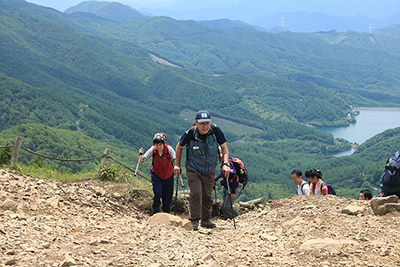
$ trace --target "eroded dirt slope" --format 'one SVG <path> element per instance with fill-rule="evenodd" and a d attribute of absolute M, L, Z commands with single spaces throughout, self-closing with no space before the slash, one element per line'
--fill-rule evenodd
<path fill-rule="evenodd" d="M 166 225 L 147 225 L 148 215 L 142 211 L 150 200 L 141 201 L 139 197 L 133 198 L 126 215 L 122 218 L 122 213 L 125 199 L 121 194 L 94 181 L 84 181 L 80 183 L 64 183 L 37 179 L 29 176 L 14 174 L 0 169 L 0 263 L 19 266 L 221 266 L 400 266 L 399 253 L 399 217 L 397 213 L 391 213 L 384 216 L 374 216 L 367 202 L 330 196 L 318 197 L 297 197 L 271 201 L 264 207 L 238 217 L 236 221 L 237 228 L 235 231 L 232 221 L 215 220 L 218 228 L 212 230 L 202 229 L 196 232 L 186 230 L 180 226 Z M 341 212 L 349 204 L 359 208 L 359 215 L 349 215 Z"/>

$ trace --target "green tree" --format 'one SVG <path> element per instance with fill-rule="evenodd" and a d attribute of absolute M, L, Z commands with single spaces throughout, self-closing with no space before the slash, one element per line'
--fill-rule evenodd
<path fill-rule="evenodd" d="M 3 165 L 8 165 L 10 162 L 12 154 L 12 149 L 10 148 L 2 148 L 4 149 L 0 149 L 0 166 Z M 9 142 L 7 141 L 4 146 L 9 146 Z"/>

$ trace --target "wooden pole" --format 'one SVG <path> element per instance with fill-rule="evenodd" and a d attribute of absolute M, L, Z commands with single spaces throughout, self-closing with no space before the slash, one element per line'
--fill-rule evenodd
<path fill-rule="evenodd" d="M 107 148 L 106 148 L 102 156 L 101 163 L 101 164 L 98 168 L 97 173 L 99 173 L 101 166 L 107 164 L 108 158 L 109 154 L 110 156 L 111 149 Z"/>
<path fill-rule="evenodd" d="M 106 148 L 102 156 L 101 164 L 103 165 L 107 164 L 108 158 L 110 155 L 111 149 L 107 148 Z"/>
<path fill-rule="evenodd" d="M 12 155 L 10 163 L 11 167 L 14 164 L 16 164 L 18 159 L 20 149 L 22 141 L 22 137 L 18 137 L 17 135 L 14 145 Z"/>

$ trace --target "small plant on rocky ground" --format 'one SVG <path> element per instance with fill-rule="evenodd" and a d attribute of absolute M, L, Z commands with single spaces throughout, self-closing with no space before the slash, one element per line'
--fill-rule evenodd
<path fill-rule="evenodd" d="M 123 168 L 118 166 L 114 164 L 103 164 L 105 165 L 101 165 L 99 170 L 98 177 L 101 181 L 122 182 L 127 182 L 131 180 L 132 179 L 132 175 Z"/>
<path fill-rule="evenodd" d="M 17 174 L 22 174 L 22 172 L 21 168 L 18 164 L 14 164 L 10 166 L 9 169 L 11 171 L 15 172 Z"/>
<path fill-rule="evenodd" d="M 256 207 L 254 203 L 249 203 L 249 208 L 248 206 L 249 210 L 254 210 Z"/>

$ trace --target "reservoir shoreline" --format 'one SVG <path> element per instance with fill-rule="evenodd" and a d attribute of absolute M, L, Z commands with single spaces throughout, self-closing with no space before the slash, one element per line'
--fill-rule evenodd
<path fill-rule="evenodd" d="M 331 133 L 336 138 L 343 138 L 353 143 L 362 144 L 367 140 L 378 134 L 383 132 L 388 129 L 392 129 L 400 126 L 400 108 L 379 108 L 377 107 L 373 108 L 369 107 L 356 107 L 355 109 L 360 111 L 359 115 L 357 115 L 357 122 L 348 126 L 342 127 L 322 127 L 318 129 Z M 348 154 L 340 152 L 330 156 L 344 156 L 350 154 L 355 151 L 348 151 Z"/>
<path fill-rule="evenodd" d="M 352 109 L 357 110 L 361 110 L 359 111 L 363 110 L 378 111 L 400 111 L 400 108 L 381 107 L 355 107 Z"/>

